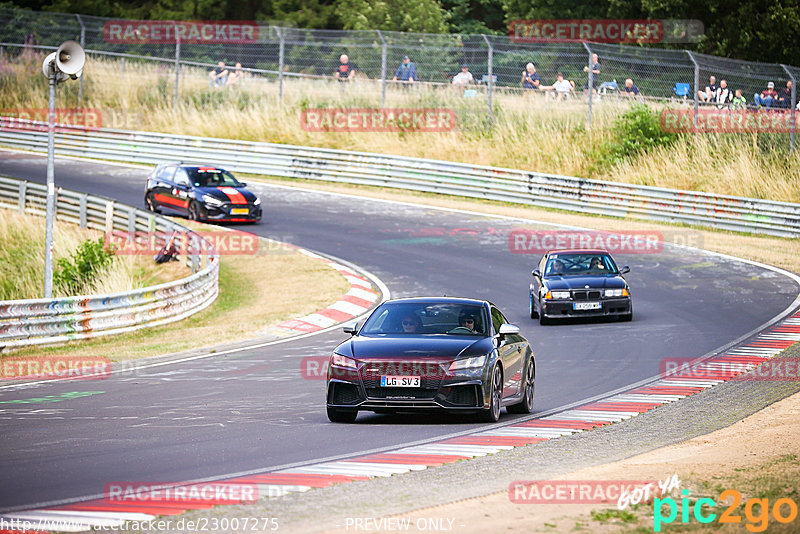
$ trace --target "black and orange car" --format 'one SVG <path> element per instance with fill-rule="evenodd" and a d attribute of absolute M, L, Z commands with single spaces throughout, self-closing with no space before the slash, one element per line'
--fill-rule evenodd
<path fill-rule="evenodd" d="M 213 166 L 192 165 L 181 163 L 159 164 L 147 180 L 145 195 L 145 204 L 148 210 L 155 212 L 165 209 L 187 216 L 191 220 L 211 222 L 259 222 L 262 214 L 260 198 L 246 188 L 246 184 L 237 180 L 229 171 Z"/>

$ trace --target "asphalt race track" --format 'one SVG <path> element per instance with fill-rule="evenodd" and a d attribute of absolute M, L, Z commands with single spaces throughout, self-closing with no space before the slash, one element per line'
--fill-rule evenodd
<path fill-rule="evenodd" d="M 324 381 L 304 379 L 300 373 L 300 358 L 325 355 L 345 336 L 338 330 L 255 349 L 143 370 L 135 375 L 113 376 L 105 380 L 56 382 L 22 388 L 0 388 L 0 510 L 18 509 L 37 504 L 103 493 L 104 484 L 114 481 L 172 481 L 201 479 L 310 461 L 436 438 L 480 426 L 471 422 L 442 418 L 361 414 L 356 425 L 329 424 L 324 410 Z M 262 224 L 238 228 L 345 259 L 374 273 L 386 283 L 394 296 L 445 295 L 487 298 L 500 306 L 530 341 L 537 357 L 536 412 L 549 410 L 613 390 L 658 374 L 661 359 L 700 356 L 753 331 L 789 306 L 799 291 L 796 282 L 774 271 L 710 254 L 667 248 L 656 254 L 616 255 L 618 263 L 632 267 L 627 278 L 633 290 L 635 316 L 632 323 L 576 322 L 543 328 L 529 318 L 527 292 L 531 272 L 540 255 L 510 253 L 507 233 L 523 225 L 518 221 L 251 183 L 251 187 L 262 199 L 265 215 Z M 67 188 L 111 197 L 141 207 L 146 169 L 57 159 L 56 183 Z M 42 182 L 46 179 L 44 157 L 0 151 L 0 174 Z M 501 424 L 521 417 L 504 415 Z M 8 403 L 25 399 L 40 399 L 29 403 Z"/>

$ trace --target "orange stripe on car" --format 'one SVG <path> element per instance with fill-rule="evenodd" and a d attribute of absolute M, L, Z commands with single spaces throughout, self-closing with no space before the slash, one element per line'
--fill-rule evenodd
<path fill-rule="evenodd" d="M 232 204 L 237 205 L 246 205 L 247 202 L 244 196 L 236 189 L 232 187 L 217 187 L 217 189 L 223 193 L 228 197 Z"/>

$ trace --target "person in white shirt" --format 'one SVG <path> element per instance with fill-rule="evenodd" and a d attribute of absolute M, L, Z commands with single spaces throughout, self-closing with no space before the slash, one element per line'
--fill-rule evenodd
<path fill-rule="evenodd" d="M 456 85 L 465 85 L 473 82 L 474 80 L 472 73 L 469 72 L 468 65 L 463 64 L 461 68 L 461 72 L 456 75 L 452 78 L 452 83 Z"/>
<path fill-rule="evenodd" d="M 567 98 L 575 88 L 575 83 L 565 79 L 562 73 L 558 71 L 557 75 L 557 79 L 552 86 L 542 86 L 541 89 L 552 91 L 554 91 L 556 100 L 562 100 Z M 550 91 L 546 94 L 550 97 Z"/>

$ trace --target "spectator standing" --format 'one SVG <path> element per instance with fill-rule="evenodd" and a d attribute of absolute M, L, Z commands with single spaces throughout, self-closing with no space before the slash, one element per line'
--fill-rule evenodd
<path fill-rule="evenodd" d="M 747 105 L 746 98 L 742 96 L 742 90 L 738 88 L 735 92 L 735 95 L 732 101 L 732 109 L 737 110 L 742 110 L 746 109 Z"/>
<path fill-rule="evenodd" d="M 729 89 L 727 85 L 727 81 L 723 79 L 719 82 L 719 86 L 716 93 L 714 100 L 718 105 L 717 106 L 718 110 L 728 106 L 732 102 L 733 98 L 733 94 Z"/>
<path fill-rule="evenodd" d="M 709 83 L 703 91 L 698 91 L 699 100 L 703 102 L 712 102 L 716 97 L 719 87 L 716 80 L 716 77 L 712 75 L 709 78 Z"/>
<path fill-rule="evenodd" d="M 356 65 L 350 62 L 348 57 L 345 53 L 340 56 L 340 62 L 335 72 L 335 76 L 339 82 L 345 83 L 353 80 L 357 69 Z"/>
<path fill-rule="evenodd" d="M 791 80 L 786 82 L 786 87 L 779 92 L 778 97 L 778 106 L 782 108 L 790 109 L 792 100 L 792 86 L 793 82 Z"/>
<path fill-rule="evenodd" d="M 526 66 L 526 70 L 522 74 L 522 83 L 523 89 L 530 90 L 536 90 L 540 89 L 540 85 L 541 83 L 539 74 L 536 71 L 534 64 L 529 62 Z"/>
<path fill-rule="evenodd" d="M 417 78 L 415 64 L 411 62 L 409 56 L 405 55 L 393 78 L 394 83 L 395 82 L 399 81 L 407 83 L 414 83 Z"/>
<path fill-rule="evenodd" d="M 754 96 L 754 101 L 757 106 L 761 107 L 763 104 L 767 109 L 771 108 L 772 104 L 776 103 L 778 95 L 774 88 L 774 82 L 770 81 L 767 85 L 767 89 L 761 92 L 761 94 L 755 93 Z"/>
<path fill-rule="evenodd" d="M 624 85 L 620 91 L 621 95 L 631 98 L 635 98 L 640 96 L 640 92 L 637 86 L 633 83 L 632 79 L 629 78 L 625 80 Z"/>
<path fill-rule="evenodd" d="M 468 64 L 462 64 L 461 72 L 456 75 L 452 78 L 452 84 L 457 85 L 465 85 L 473 83 L 474 79 L 472 74 L 469 70 Z"/>
<path fill-rule="evenodd" d="M 596 88 L 599 83 L 599 78 L 601 71 L 601 66 L 599 62 L 599 56 L 596 54 L 592 54 L 592 63 L 591 67 L 592 77 L 592 84 L 591 91 L 592 89 L 592 94 L 596 94 Z M 587 75 L 587 82 L 584 88 L 584 93 L 587 94 L 590 88 L 589 85 L 589 78 Z M 585 66 L 583 71 L 588 73 L 590 68 L 589 66 Z"/>
<path fill-rule="evenodd" d="M 223 61 L 219 61 L 217 66 L 214 70 L 209 73 L 210 83 L 210 87 L 221 87 L 226 85 L 229 73 Z"/>

